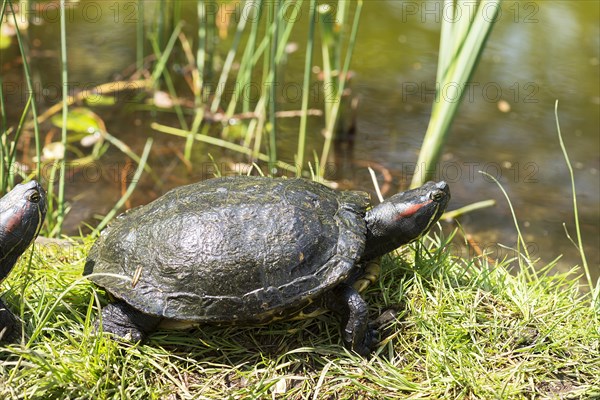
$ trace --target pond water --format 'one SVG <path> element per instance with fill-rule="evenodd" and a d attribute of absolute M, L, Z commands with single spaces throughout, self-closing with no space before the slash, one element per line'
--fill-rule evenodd
<path fill-rule="evenodd" d="M 578 253 L 565 234 L 563 222 L 575 238 L 570 181 L 556 132 L 554 106 L 557 99 L 562 132 L 575 173 L 580 218 L 585 250 L 596 278 L 600 275 L 600 109 L 600 2 L 591 1 L 506 1 L 456 118 L 435 178 L 449 181 L 453 194 L 450 210 L 484 199 L 496 199 L 497 205 L 460 217 L 461 226 L 483 250 L 491 251 L 493 257 L 513 256 L 496 243 L 514 247 L 517 235 L 506 200 L 495 183 L 477 171 L 485 171 L 499 180 L 510 197 L 532 256 L 547 262 L 563 254 L 558 266 L 563 270 L 580 263 Z M 429 120 L 434 93 L 440 22 L 445 13 L 441 2 L 387 1 L 366 1 L 353 61 L 352 93 L 359 101 L 354 149 L 337 149 L 330 174 L 343 188 L 372 189 L 365 165 L 380 165 L 392 174 L 391 192 L 406 188 Z M 68 22 L 69 78 L 72 87 L 89 87 L 119 78 L 123 71 L 135 63 L 136 1 L 97 2 L 83 1 L 71 7 L 72 16 Z M 211 176 L 214 167 L 208 155 L 212 155 L 221 167 L 234 168 L 222 161 L 246 161 L 208 145 L 195 145 L 194 170 L 189 174 L 177 156 L 182 151 L 184 140 L 154 133 L 149 125 L 154 119 L 175 126 L 174 118 L 138 110 L 128 107 L 95 109 L 106 122 L 108 131 L 128 144 L 139 155 L 148 135 L 156 139 L 150 164 L 166 184 L 158 189 L 151 180 L 144 180 L 132 200 L 133 204 L 146 203 L 171 187 Z M 106 213 L 120 196 L 119 176 L 124 162 L 122 154 L 112 148 L 101 160 L 104 173 L 92 179 L 77 173 L 71 176 L 67 193 L 71 208 L 67 221 L 69 232 L 76 232 L 83 222 L 91 223 L 95 215 Z M 46 108 L 60 99 L 58 18 L 53 3 L 47 3 L 35 12 L 46 12 L 45 17 L 29 27 L 28 38 L 39 106 Z M 25 92 L 15 46 L 2 50 L 3 85 L 14 84 L 17 90 L 7 91 L 9 121 L 18 121 Z M 297 121 L 291 119 L 280 124 L 280 159 L 290 161 L 295 151 Z M 299 40 L 307 35 L 300 30 L 292 39 L 299 41 L 300 51 L 290 54 L 286 80 L 301 82 L 304 43 Z M 321 149 L 320 119 L 312 119 L 311 148 Z M 193 1 L 184 6 L 184 15 L 194 16 Z M 44 134 L 53 133 L 56 141 L 60 131 L 45 126 Z M 193 36 L 195 29 L 192 20 L 185 30 Z M 157 4 L 146 1 L 147 13 Z M 281 107 L 299 108 L 299 101 Z M 464 255 L 473 252 L 465 248 L 459 251 Z M 224 55 L 227 45 L 219 51 Z"/>

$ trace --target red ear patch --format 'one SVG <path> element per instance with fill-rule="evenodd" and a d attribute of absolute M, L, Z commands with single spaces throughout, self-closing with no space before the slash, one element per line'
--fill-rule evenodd
<path fill-rule="evenodd" d="M 22 221 L 22 215 L 24 211 L 25 210 L 21 209 L 11 217 L 5 227 L 5 232 L 9 234 L 13 234 L 13 232 L 18 226 Z"/>
<path fill-rule="evenodd" d="M 415 214 L 423 207 L 431 203 L 433 201 L 431 200 L 425 202 L 412 205 L 408 207 L 404 208 L 404 210 L 396 215 L 396 220 L 412 217 Z"/>

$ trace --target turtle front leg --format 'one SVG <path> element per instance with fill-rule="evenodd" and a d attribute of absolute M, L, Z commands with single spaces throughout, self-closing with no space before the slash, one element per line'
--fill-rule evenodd
<path fill-rule="evenodd" d="M 160 322 L 160 318 L 154 317 L 143 313 L 135 309 L 123 302 L 115 302 L 108 305 L 102 309 L 102 327 L 104 332 L 111 333 L 126 340 L 134 342 L 143 341 L 147 335 L 155 330 Z"/>
<path fill-rule="evenodd" d="M 325 296 L 324 302 L 325 308 L 335 312 L 341 316 L 342 320 L 342 333 L 344 342 L 347 347 L 362 356 L 368 356 L 378 343 L 377 332 L 370 327 L 368 316 L 368 308 L 367 304 L 362 298 L 357 290 L 350 286 L 345 284 L 341 284 Z"/>
<path fill-rule="evenodd" d="M 18 318 L 8 309 L 4 303 L 0 299 L 0 343 L 13 343 L 18 342 L 21 336 L 22 330 L 22 325 Z"/>

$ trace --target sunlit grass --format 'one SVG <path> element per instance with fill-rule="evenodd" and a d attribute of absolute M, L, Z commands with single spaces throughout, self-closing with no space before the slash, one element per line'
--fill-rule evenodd
<path fill-rule="evenodd" d="M 0 347 L 0 398 L 120 398 L 124 399 L 173 398 L 245 398 L 249 397 L 308 398 L 471 398 L 592 397 L 600 394 L 599 316 L 590 305 L 590 296 L 580 292 L 576 273 L 541 274 L 534 279 L 523 273 L 510 274 L 508 261 L 491 266 L 485 259 L 465 260 L 455 258 L 438 239 L 427 239 L 425 244 L 408 248 L 400 255 L 384 258 L 382 279 L 365 294 L 372 318 L 393 307 L 399 316 L 381 329 L 381 344 L 371 359 L 364 359 L 342 348 L 337 320 L 329 313 L 315 319 L 253 327 L 225 327 L 205 326 L 193 331 L 158 331 L 147 343 L 135 345 L 117 342 L 95 333 L 93 324 L 100 304 L 107 302 L 105 293 L 80 277 L 90 240 L 85 238 L 84 243 L 36 245 L 30 266 L 26 254 L 6 282 L 6 301 L 24 320 L 28 338 L 22 344 Z"/>

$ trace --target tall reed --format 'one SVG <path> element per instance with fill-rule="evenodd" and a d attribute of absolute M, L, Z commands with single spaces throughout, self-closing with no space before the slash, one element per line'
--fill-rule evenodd
<path fill-rule="evenodd" d="M 457 88 L 458 92 L 451 96 L 443 96 L 447 87 L 465 88 L 478 62 L 501 5 L 501 0 L 480 0 L 475 12 L 467 18 L 465 13 L 461 14 L 461 10 L 467 2 L 458 0 L 444 0 L 443 8 L 450 11 L 443 13 L 451 16 L 442 18 L 439 53 L 436 81 L 438 88 L 432 108 L 432 112 L 429 123 L 420 152 L 411 184 L 413 188 L 421 185 L 432 178 L 441 155 L 442 149 L 465 91 Z"/>
<path fill-rule="evenodd" d="M 55 232 L 60 236 L 65 215 L 65 160 L 67 144 L 67 131 L 69 87 L 68 74 L 67 44 L 66 21 L 66 15 L 65 0 L 60 0 L 60 31 L 61 65 L 62 105 L 63 103 L 62 114 L 61 143 L 64 153 L 58 160 L 59 166 L 59 187 L 57 201 L 57 214 Z"/>
<path fill-rule="evenodd" d="M 241 112 L 248 116 L 246 121 L 237 121 L 236 133 L 242 133 L 243 147 L 252 148 L 251 161 L 260 159 L 259 154 L 267 154 L 270 167 L 278 163 L 278 142 L 280 144 L 278 91 L 285 82 L 287 56 L 285 51 L 290 43 L 290 36 L 299 20 L 308 24 L 307 45 L 305 51 L 301 107 L 296 113 L 300 118 L 295 161 L 298 175 L 302 175 L 305 164 L 311 83 L 313 79 L 313 52 L 317 34 L 317 25 L 321 25 L 322 52 L 326 55 L 322 69 L 326 76 L 323 86 L 327 92 L 323 106 L 326 117 L 326 131 L 333 133 L 340 108 L 339 104 L 344 84 L 338 82 L 345 78 L 349 65 L 356 37 L 362 1 L 357 1 L 349 42 L 345 42 L 346 21 L 353 3 L 340 0 L 335 14 L 320 19 L 316 18 L 317 2 L 313 0 L 308 2 L 308 22 L 306 18 L 306 2 L 299 0 L 282 0 L 269 3 L 246 0 L 237 8 L 229 9 L 235 12 L 236 24 L 230 46 L 225 56 L 217 81 L 213 84 L 207 76 L 208 46 L 208 31 L 214 29 L 208 14 L 216 14 L 214 8 L 208 13 L 207 3 L 200 1 L 197 5 L 199 27 L 197 32 L 195 65 L 196 75 L 193 79 L 195 102 L 194 119 L 190 129 L 186 123 L 180 120 L 180 126 L 189 132 L 186 138 L 184 155 L 188 163 L 192 155 L 193 141 L 209 134 L 209 126 L 205 123 L 208 116 L 225 113 L 219 120 L 228 121 L 237 113 Z M 231 128 L 226 122 L 220 135 L 226 140 L 234 140 L 240 136 L 230 136 Z M 322 158 L 328 157 L 332 134 L 326 134 L 326 143 Z M 259 87 L 257 98 L 251 98 L 247 92 Z M 203 104 L 210 98 L 208 105 Z M 229 87 L 234 88 L 227 93 Z"/>
<path fill-rule="evenodd" d="M 8 123 L 6 119 L 6 111 L 4 101 L 4 96 L 0 89 L 2 120 L 2 128 L 0 132 L 0 174 L 0 190 L 5 191 L 8 186 L 14 185 L 14 177 L 17 172 L 15 169 L 16 151 L 16 144 L 19 138 L 26 119 L 30 111 L 34 119 L 37 120 L 38 113 L 33 88 L 33 81 L 26 49 L 26 43 L 21 33 L 13 5 L 11 1 L 4 1 L 2 6 L 0 24 L 1 25 L 5 17 L 8 6 L 9 14 L 13 21 L 16 34 L 16 39 L 23 62 L 23 68 L 28 94 L 25 106 L 23 110 L 20 122 L 11 139 L 8 138 Z M 41 166 L 39 162 L 41 155 L 41 145 L 39 124 L 33 124 L 36 155 L 38 160 L 34 176 L 41 178 Z"/>
<path fill-rule="evenodd" d="M 307 133 L 308 113 L 308 106 L 310 95 L 310 84 L 312 68 L 314 43 L 315 39 L 316 15 L 316 0 L 311 0 L 309 7 L 309 28 L 306 47 L 302 91 L 302 101 L 300 122 L 297 147 L 296 152 L 296 158 L 295 162 L 298 168 L 297 172 L 297 176 L 300 176 L 304 165 L 304 158 Z"/>
<path fill-rule="evenodd" d="M 348 74 L 350 67 L 352 56 L 357 38 L 360 19 L 363 4 L 362 0 L 356 1 L 356 7 L 349 40 L 348 47 L 342 69 L 338 74 L 338 80 L 335 86 L 335 90 L 331 95 L 331 107 L 329 111 L 329 116 L 326 120 L 325 135 L 325 140 L 322 151 L 320 160 L 319 175 L 321 178 L 323 176 L 334 136 L 335 128 L 338 119 L 338 115 L 342 102 L 342 98 L 347 80 Z M 338 12 L 342 12 L 344 0 L 340 0 L 340 5 Z M 325 75 L 331 75 L 331 73 L 326 72 Z M 333 87 L 333 80 L 331 83 Z M 338 46 L 340 45 L 338 41 Z"/>

